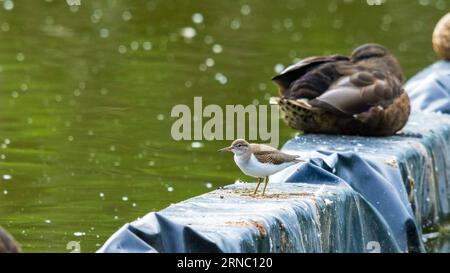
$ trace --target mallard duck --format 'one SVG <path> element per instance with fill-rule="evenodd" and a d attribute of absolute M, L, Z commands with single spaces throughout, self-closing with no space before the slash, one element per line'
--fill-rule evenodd
<path fill-rule="evenodd" d="M 402 85 L 404 77 L 399 63 L 393 55 L 385 47 L 375 44 L 365 44 L 354 50 L 350 57 L 338 55 L 314 57 L 306 58 L 284 70 L 280 75 L 274 77 L 273 81 L 279 86 L 279 97 L 273 99 L 279 104 L 282 118 L 290 127 L 309 133 L 342 134 L 350 134 L 379 136 L 392 135 L 401 129 L 407 121 L 410 113 L 410 100 Z"/>
<path fill-rule="evenodd" d="M 434 30 L 432 38 L 433 48 L 440 58 L 450 61 L 450 13 L 447 13 L 437 24 Z"/>

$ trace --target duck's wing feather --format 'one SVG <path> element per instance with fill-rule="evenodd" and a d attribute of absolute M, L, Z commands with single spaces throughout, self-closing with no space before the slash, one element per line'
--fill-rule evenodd
<path fill-rule="evenodd" d="M 290 66 L 283 71 L 272 79 L 280 88 L 282 94 L 287 90 L 292 83 L 313 69 L 317 67 L 322 64 L 327 63 L 339 61 L 347 61 L 350 59 L 344 56 L 338 55 L 334 55 L 330 56 L 318 56 L 306 58 L 293 65 Z"/>
<path fill-rule="evenodd" d="M 273 164 L 278 165 L 289 162 L 300 162 L 304 161 L 300 159 L 299 156 L 291 155 L 287 154 L 277 151 L 276 152 L 272 151 L 258 151 L 253 153 L 253 154 L 258 160 L 259 161 L 265 163 L 269 163 Z"/>
<path fill-rule="evenodd" d="M 376 70 L 365 70 L 360 67 L 355 67 L 351 69 L 362 69 L 359 72 L 351 71 L 346 75 L 342 77 L 336 82 L 324 93 L 309 102 L 314 107 L 321 108 L 338 114 L 349 115 L 356 115 L 367 111 L 371 108 L 375 106 L 383 108 L 387 107 L 397 98 L 402 94 L 403 90 L 401 83 L 395 76 Z"/>
<path fill-rule="evenodd" d="M 354 64 L 347 60 L 340 60 L 331 62 L 323 63 L 312 69 L 294 81 L 284 93 L 282 98 L 293 99 L 313 99 L 321 95 L 329 89 L 332 84 L 338 80 L 344 75 L 350 75 L 357 72 Z"/>

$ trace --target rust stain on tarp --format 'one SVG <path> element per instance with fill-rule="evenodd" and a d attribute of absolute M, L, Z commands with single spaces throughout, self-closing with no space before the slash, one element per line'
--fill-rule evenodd
<path fill-rule="evenodd" d="M 388 159 L 384 161 L 386 164 L 394 168 L 398 168 L 398 163 L 396 159 Z"/>
<path fill-rule="evenodd" d="M 264 196 L 260 193 L 259 193 L 255 195 L 253 189 L 245 188 L 239 188 L 241 189 L 233 190 L 227 190 L 223 189 L 219 192 L 216 194 L 219 194 L 221 198 L 222 199 L 226 197 L 227 195 L 229 196 L 234 195 L 246 197 L 250 197 L 256 199 L 286 199 L 298 197 L 314 198 L 316 193 L 312 192 L 283 192 L 271 193 L 267 190 Z"/>
<path fill-rule="evenodd" d="M 257 229 L 261 238 L 266 238 L 267 236 L 267 230 L 265 226 L 262 222 L 253 220 L 239 220 L 235 221 L 228 221 L 224 222 L 226 226 L 227 225 L 236 226 L 249 227 L 253 227 Z"/>

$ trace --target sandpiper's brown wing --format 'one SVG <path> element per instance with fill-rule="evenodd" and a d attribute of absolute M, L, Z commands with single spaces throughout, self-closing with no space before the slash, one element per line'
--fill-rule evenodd
<path fill-rule="evenodd" d="M 324 93 L 313 100 L 309 101 L 310 105 L 314 107 L 325 109 L 337 114 L 350 115 L 356 115 L 367 111 L 374 107 L 386 108 L 392 104 L 394 100 L 400 96 L 404 91 L 402 85 L 398 79 L 391 74 L 384 73 L 377 70 L 366 70 L 360 67 L 356 67 L 352 69 L 362 69 L 359 72 L 349 71 L 348 75 L 342 77 L 336 82 Z"/>
<path fill-rule="evenodd" d="M 272 79 L 280 88 L 280 93 L 284 94 L 286 90 L 288 90 L 292 83 L 300 78 L 312 70 L 323 64 L 332 62 L 341 61 L 347 61 L 350 59 L 344 56 L 338 55 L 333 55 L 331 56 L 318 56 L 306 58 L 293 65 L 290 66 Z"/>
<path fill-rule="evenodd" d="M 277 151 L 258 151 L 253 153 L 257 160 L 263 163 L 269 163 L 277 165 L 285 163 L 294 162 L 299 162 L 303 161 L 299 159 L 299 156 L 296 156 L 287 154 Z"/>
<path fill-rule="evenodd" d="M 276 152 L 279 151 L 275 148 L 274 148 L 271 146 L 263 144 L 250 144 L 251 149 L 253 152 L 264 151 L 271 151 Z"/>

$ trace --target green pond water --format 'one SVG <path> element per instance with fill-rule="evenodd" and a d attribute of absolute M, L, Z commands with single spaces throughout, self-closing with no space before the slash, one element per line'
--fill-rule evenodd
<path fill-rule="evenodd" d="M 173 141 L 170 128 L 175 119 L 170 117 L 171 108 L 177 104 L 193 105 L 193 96 L 202 96 L 204 104 L 268 104 L 269 97 L 276 94 L 276 89 L 269 79 L 279 70 L 300 58 L 312 55 L 338 53 L 349 54 L 354 47 L 367 42 L 378 42 L 390 48 L 398 57 L 408 77 L 435 60 L 431 47 L 431 33 L 436 22 L 450 7 L 450 1 L 434 0 L 389 0 L 378 6 L 369 5 L 372 1 L 341 0 L 329 1 L 250 1 L 207 1 L 165 0 L 157 1 L 81 0 L 81 7 L 70 7 L 64 0 L 0 0 L 0 224 L 16 237 L 25 252 L 69 252 L 66 245 L 71 241 L 80 242 L 82 252 L 96 251 L 109 236 L 125 223 L 174 203 L 212 190 L 240 179 L 249 180 L 235 166 L 230 155 L 217 154 L 217 149 L 229 144 L 229 141 Z M 280 123 L 280 144 L 296 133 Z"/>

